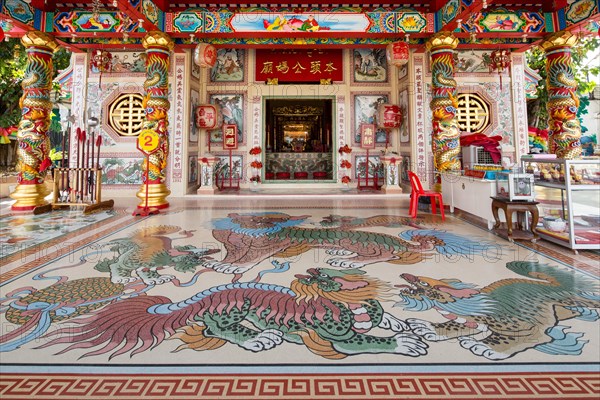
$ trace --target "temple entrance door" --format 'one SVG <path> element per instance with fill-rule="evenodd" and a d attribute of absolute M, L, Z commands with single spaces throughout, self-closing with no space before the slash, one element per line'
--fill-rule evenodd
<path fill-rule="evenodd" d="M 332 181 L 334 168 L 332 124 L 332 99 L 291 99 L 273 98 L 266 100 L 265 107 L 266 111 L 265 164 L 265 173 L 264 180 L 270 183 L 295 181 L 299 183 L 310 182 Z"/>

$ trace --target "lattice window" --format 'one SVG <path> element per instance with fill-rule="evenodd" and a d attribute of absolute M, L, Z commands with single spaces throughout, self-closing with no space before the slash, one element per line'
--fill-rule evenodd
<path fill-rule="evenodd" d="M 142 105 L 143 98 L 140 94 L 132 93 L 126 93 L 120 95 L 117 99 L 110 104 L 109 111 L 109 124 L 120 136 L 137 136 L 141 132 L 144 120 L 145 120 L 145 111 Z"/>
<path fill-rule="evenodd" d="M 476 94 L 465 93 L 465 94 L 458 94 L 458 101 L 457 120 L 461 131 L 472 133 L 478 133 L 484 130 L 490 123 L 489 105 L 483 98 Z"/>

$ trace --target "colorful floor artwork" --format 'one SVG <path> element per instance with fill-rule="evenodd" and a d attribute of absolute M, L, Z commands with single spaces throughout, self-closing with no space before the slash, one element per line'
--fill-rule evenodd
<path fill-rule="evenodd" d="M 583 395 L 599 393 L 600 287 L 597 273 L 579 270 L 450 216 L 447 224 L 429 216 L 415 220 L 407 218 L 403 209 L 380 207 L 340 208 L 319 203 L 307 208 L 278 206 L 261 208 L 258 203 L 250 207 L 173 209 L 153 217 L 129 220 L 105 235 L 82 241 L 78 251 L 36 266 L 0 286 L 0 355 L 3 377 L 0 381 L 0 398 L 28 398 L 48 392 L 47 398 L 90 398 L 101 393 L 112 398 L 167 398 L 178 393 L 206 398 L 228 397 L 281 398 L 370 395 L 374 398 L 428 398 L 458 398 L 463 395 L 495 399 L 510 394 L 541 398 L 549 384 L 536 385 L 536 378 L 561 383 L 551 398 L 559 398 L 570 387 Z M 26 216 L 10 233 L 20 238 L 17 229 L 37 226 L 37 238 L 63 232 L 47 222 L 60 215 L 50 214 L 43 225 Z M 73 229 L 107 220 L 111 216 L 99 214 L 70 225 Z M 52 383 L 47 373 L 61 374 L 60 383 Z M 16 219 L 1 220 L 5 230 Z"/>

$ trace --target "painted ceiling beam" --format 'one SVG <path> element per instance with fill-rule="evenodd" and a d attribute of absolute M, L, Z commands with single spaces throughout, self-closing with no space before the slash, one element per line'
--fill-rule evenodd
<path fill-rule="evenodd" d="M 143 23 L 143 29 L 146 31 L 152 31 L 161 30 L 152 22 L 145 16 L 143 12 L 132 6 L 130 4 L 129 0 L 117 0 L 117 7 L 120 11 L 125 13 L 131 18 L 133 22 L 139 22 Z"/>
<path fill-rule="evenodd" d="M 583 28 L 594 21 L 598 24 L 600 24 L 600 13 L 596 13 L 584 20 L 570 26 L 563 30 L 569 31 L 573 31 L 582 32 Z M 534 42 L 527 45 L 522 46 L 512 51 L 516 53 L 521 53 L 526 51 L 530 48 L 534 46 L 538 45 L 543 41 L 543 37 L 538 40 Z M 585 32 L 588 34 L 594 34 L 598 35 L 598 32 L 589 32 L 586 28 Z M 551 34 L 552 33 L 546 33 L 544 37 Z"/>
<path fill-rule="evenodd" d="M 13 38 L 19 38 L 23 36 L 30 31 L 36 30 L 34 27 L 21 22 L 13 18 L 8 15 L 0 13 L 0 19 L 11 21 L 14 27 L 16 27 L 21 31 L 16 33 L 11 31 L 4 34 Z M 85 51 L 70 43 L 64 41 L 52 33 L 48 34 L 52 35 L 60 46 L 69 50 L 74 53 L 84 53 Z"/>
<path fill-rule="evenodd" d="M 483 1 L 474 1 L 472 5 L 468 7 L 461 12 L 457 14 L 454 18 L 443 26 L 439 31 L 454 31 L 459 25 L 460 21 L 467 21 L 471 14 L 479 13 L 483 8 Z M 489 3 L 488 6 L 489 9 Z"/>

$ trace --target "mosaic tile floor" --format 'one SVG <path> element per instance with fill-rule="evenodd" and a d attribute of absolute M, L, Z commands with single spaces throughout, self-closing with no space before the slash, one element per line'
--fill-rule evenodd
<path fill-rule="evenodd" d="M 242 399 L 465 398 L 597 398 L 600 394 L 599 262 L 595 253 L 582 251 L 578 257 L 550 246 L 511 243 L 450 214 L 444 224 L 438 217 L 420 213 L 417 221 L 407 218 L 407 199 L 354 196 L 332 198 L 272 199 L 252 197 L 173 200 L 171 208 L 154 217 L 131 217 L 130 203 L 117 200 L 118 209 L 79 219 L 77 212 L 57 212 L 43 216 L 12 216 L 4 207 L 0 221 L 3 232 L 0 265 L 0 399 L 79 399 L 238 398 Z"/>

